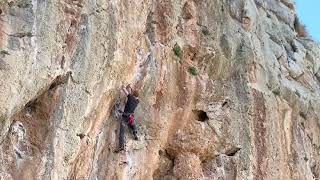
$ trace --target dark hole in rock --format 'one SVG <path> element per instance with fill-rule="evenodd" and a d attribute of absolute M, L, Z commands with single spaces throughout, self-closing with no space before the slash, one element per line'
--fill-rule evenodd
<path fill-rule="evenodd" d="M 81 139 L 83 139 L 86 135 L 82 133 L 79 133 L 75 135 L 77 136 Z"/>
<path fill-rule="evenodd" d="M 69 71 L 66 75 L 60 75 L 56 77 L 56 78 L 51 84 L 49 88 L 49 90 L 52 90 L 58 86 L 63 84 L 67 83 L 68 79 L 70 75 Z"/>
<path fill-rule="evenodd" d="M 307 119 L 307 114 L 303 112 L 300 112 L 299 114 L 303 119 Z"/>
<path fill-rule="evenodd" d="M 63 70 L 65 63 L 65 56 L 62 56 L 61 63 L 60 61 L 60 66 Z"/>
<path fill-rule="evenodd" d="M 22 128 L 23 128 L 23 125 L 22 124 L 18 124 L 19 127 Z"/>
<path fill-rule="evenodd" d="M 22 157 L 21 153 L 16 150 L 14 151 L 17 157 L 17 158 L 22 159 Z"/>
<path fill-rule="evenodd" d="M 76 20 L 72 20 L 70 24 L 70 26 L 74 26 L 78 23 L 77 22 Z"/>
<path fill-rule="evenodd" d="M 26 113 L 30 113 L 31 114 L 34 110 L 35 112 L 36 106 L 36 102 L 38 101 L 37 97 L 36 99 L 31 100 L 25 105 L 25 109 Z"/>
<path fill-rule="evenodd" d="M 226 100 L 224 103 L 223 101 L 222 107 L 224 107 L 229 104 L 228 103 Z"/>
<path fill-rule="evenodd" d="M 206 112 L 202 110 L 195 110 L 193 111 L 195 115 L 197 120 L 203 122 L 207 121 L 208 119 L 209 121 L 209 118 Z"/>
<path fill-rule="evenodd" d="M 235 156 L 238 151 L 242 149 L 238 147 L 235 147 L 229 150 L 225 153 L 227 156 Z"/>
<path fill-rule="evenodd" d="M 221 12 L 224 12 L 225 10 L 223 6 L 221 6 Z"/>
<path fill-rule="evenodd" d="M 56 86 L 56 84 L 51 84 L 49 88 L 49 90 L 53 90 Z"/>
<path fill-rule="evenodd" d="M 268 12 L 267 14 L 267 18 L 271 18 L 271 16 Z"/>
<path fill-rule="evenodd" d="M 166 157 L 167 157 L 171 160 L 174 161 L 175 158 L 174 155 L 170 154 L 167 149 L 165 149 L 165 153 Z"/>

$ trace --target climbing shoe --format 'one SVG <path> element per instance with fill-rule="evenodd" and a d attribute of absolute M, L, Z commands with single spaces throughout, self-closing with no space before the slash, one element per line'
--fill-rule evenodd
<path fill-rule="evenodd" d="M 118 153 L 124 150 L 124 147 L 122 146 L 117 147 L 114 151 L 116 153 Z"/>

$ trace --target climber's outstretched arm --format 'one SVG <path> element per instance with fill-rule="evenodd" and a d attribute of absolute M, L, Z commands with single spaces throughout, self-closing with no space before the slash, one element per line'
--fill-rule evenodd
<path fill-rule="evenodd" d="M 122 90 L 127 96 L 129 93 L 125 87 L 123 86 L 122 85 Z"/>
<path fill-rule="evenodd" d="M 125 87 L 123 86 L 122 85 L 122 89 L 126 95 L 129 95 L 131 93 L 131 89 L 130 84 Z"/>

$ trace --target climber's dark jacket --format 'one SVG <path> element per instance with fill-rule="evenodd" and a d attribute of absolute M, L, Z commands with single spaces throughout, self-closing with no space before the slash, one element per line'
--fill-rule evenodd
<path fill-rule="evenodd" d="M 124 109 L 124 113 L 126 114 L 130 114 L 134 113 L 134 111 L 136 108 L 139 102 L 140 101 L 131 94 L 130 93 L 127 97 L 127 101 Z"/>
<path fill-rule="evenodd" d="M 124 136 L 125 130 L 126 125 L 128 125 L 131 130 L 136 140 L 137 138 L 138 140 L 137 133 L 137 128 L 136 124 L 134 120 L 134 114 L 133 116 L 134 111 L 139 103 L 139 100 L 136 98 L 131 94 L 130 93 L 127 97 L 127 100 L 124 111 L 122 115 L 122 120 L 120 123 L 119 143 L 119 147 L 121 150 L 124 146 L 125 142 Z M 134 121 L 130 121 L 130 116 L 132 116 L 133 120 Z"/>

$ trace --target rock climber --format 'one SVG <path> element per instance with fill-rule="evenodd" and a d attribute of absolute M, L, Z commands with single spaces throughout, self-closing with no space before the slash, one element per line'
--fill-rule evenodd
<path fill-rule="evenodd" d="M 123 85 L 122 89 L 127 96 L 127 99 L 126 104 L 124 110 L 123 114 L 122 112 L 122 117 L 120 123 L 119 143 L 119 145 L 115 151 L 115 152 L 119 152 L 123 150 L 124 150 L 124 146 L 125 142 L 124 138 L 125 134 L 126 125 L 130 126 L 129 127 L 132 131 L 134 138 L 134 140 L 139 140 L 138 138 L 137 131 L 137 127 L 135 122 L 134 111 L 139 103 L 139 92 L 136 90 L 132 90 L 130 84 L 125 87 Z"/>

